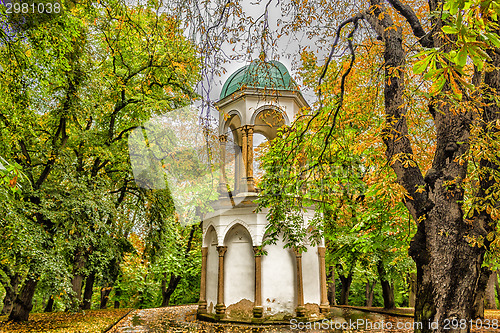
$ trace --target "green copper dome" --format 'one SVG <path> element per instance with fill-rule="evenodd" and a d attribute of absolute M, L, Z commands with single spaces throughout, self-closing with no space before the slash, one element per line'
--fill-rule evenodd
<path fill-rule="evenodd" d="M 275 90 L 297 90 L 297 86 L 295 82 L 291 77 L 286 68 L 281 62 L 275 61 L 264 61 L 257 59 L 248 64 L 235 72 L 228 78 L 223 87 L 220 96 L 220 100 L 239 90 L 246 88 L 257 88 Z"/>

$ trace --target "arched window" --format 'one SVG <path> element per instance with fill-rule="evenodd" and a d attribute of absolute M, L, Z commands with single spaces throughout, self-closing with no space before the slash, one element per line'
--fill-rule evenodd
<path fill-rule="evenodd" d="M 228 183 L 230 187 L 230 190 L 234 192 L 236 189 L 238 173 L 241 162 L 241 149 L 236 140 L 235 139 L 235 134 L 233 130 L 229 129 L 227 133 L 226 152 L 225 151 L 226 156 L 225 171 L 227 185 Z"/>

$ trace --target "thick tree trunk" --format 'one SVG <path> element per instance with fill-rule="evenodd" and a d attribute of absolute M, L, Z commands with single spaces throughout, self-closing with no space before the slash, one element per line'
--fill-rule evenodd
<path fill-rule="evenodd" d="M 372 307 L 374 294 L 374 288 L 376 284 L 376 280 L 372 282 L 369 281 L 369 279 L 366 283 L 365 296 L 365 305 L 368 307 Z"/>
<path fill-rule="evenodd" d="M 3 284 L 6 294 L 3 300 L 3 307 L 0 315 L 8 315 L 13 307 L 13 304 L 17 294 L 18 288 L 20 282 L 20 278 L 18 273 L 13 273 L 9 270 L 5 273 L 10 273 L 9 280 L 11 281 L 6 281 Z"/>
<path fill-rule="evenodd" d="M 102 287 L 101 290 L 100 305 L 100 309 L 106 309 L 108 300 L 109 300 L 109 294 L 111 293 L 112 287 Z"/>
<path fill-rule="evenodd" d="M 467 173 L 467 163 L 458 160 L 469 150 L 470 125 L 472 121 L 472 112 L 450 110 L 452 103 L 444 97 L 430 101 L 429 110 L 434 119 L 436 131 L 436 149 L 432 167 L 424 178 L 414 156 L 409 137 L 406 116 L 408 109 L 405 97 L 405 53 L 402 43 L 403 39 L 402 30 L 393 21 L 382 0 L 370 0 L 371 9 L 365 13 L 367 19 L 384 43 L 384 61 L 385 79 L 384 96 L 386 123 L 383 138 L 387 148 L 386 156 L 400 183 L 407 192 L 405 203 L 417 224 L 417 232 L 411 242 L 410 254 L 417 264 L 417 294 L 415 308 L 415 322 L 424 324 L 415 332 L 468 332 L 470 328 L 446 329 L 446 320 L 456 319 L 470 322 L 476 294 L 481 291 L 479 283 L 485 248 L 471 246 L 468 240 L 471 236 L 485 239 L 491 227 L 491 218 L 485 211 L 466 222 L 462 208 L 464 189 L 462 182 Z M 397 1 L 389 0 L 390 4 L 410 22 L 413 31 L 425 47 L 443 47 L 443 40 L 433 31 L 441 31 L 442 24 L 440 16 L 431 17 L 432 32 L 425 33 L 412 8 L 406 5 L 399 6 Z M 499 88 L 498 70 L 485 73 L 484 82 L 495 89 Z M 489 117 L 486 122 L 499 118 L 498 108 L 494 102 L 483 110 Z M 482 197 L 491 184 L 487 183 L 489 178 L 485 176 L 480 181 L 478 195 Z M 430 11 L 438 11 L 438 1 L 429 0 Z M 490 54 L 497 69 L 500 63 L 496 54 Z M 442 92 L 450 92 L 450 87 L 446 84 Z M 449 44 L 443 49 L 449 52 Z M 483 166 L 489 163 L 482 161 Z"/>
<path fill-rule="evenodd" d="M 348 276 L 346 277 L 339 273 L 339 277 L 341 281 L 341 289 L 340 304 L 343 305 L 348 305 L 348 303 L 350 288 L 352 282 L 352 278 L 353 274 L 352 272 L 353 271 L 349 272 Z"/>
<path fill-rule="evenodd" d="M 44 312 L 51 312 L 53 311 L 54 301 L 54 297 L 51 295 L 47 301 L 47 303 L 44 309 Z"/>
<path fill-rule="evenodd" d="M 95 280 L 95 273 L 93 270 L 88 276 L 86 279 L 85 286 L 82 303 L 81 307 L 84 311 L 85 310 L 91 309 L 91 301 L 93 293 L 93 288 Z"/>
<path fill-rule="evenodd" d="M 331 305 L 337 305 L 336 297 L 336 293 L 335 272 L 335 266 L 331 265 L 329 270 L 328 279 L 328 285 L 327 294 L 330 306 Z"/>
<path fill-rule="evenodd" d="M 489 278 L 486 290 L 484 302 L 484 308 L 487 309 L 497 309 L 495 293 L 495 281 L 498 281 L 496 272 L 492 272 Z"/>
<path fill-rule="evenodd" d="M 381 284 L 383 294 L 384 304 L 384 309 L 391 309 L 395 308 L 394 293 L 394 288 L 393 286 L 388 279 L 383 264 L 384 263 L 380 260 L 377 264 L 377 269 L 379 276 Z"/>
<path fill-rule="evenodd" d="M 20 291 L 16 297 L 11 311 L 8 318 L 9 321 L 19 322 L 22 321 L 27 321 L 30 313 L 33 307 L 32 303 L 33 295 L 34 295 L 39 278 L 38 276 L 34 276 L 29 274 L 24 283 Z"/>

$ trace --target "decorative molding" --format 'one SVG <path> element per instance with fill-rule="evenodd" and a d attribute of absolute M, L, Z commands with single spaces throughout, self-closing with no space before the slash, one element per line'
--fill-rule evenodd
<path fill-rule="evenodd" d="M 229 230 L 237 224 L 240 224 L 249 234 L 251 239 L 252 245 L 256 245 L 256 238 L 252 229 L 247 223 L 240 219 L 236 219 L 227 225 L 222 235 L 223 236 L 222 238 L 224 242 L 225 242 L 227 234 L 228 234 Z"/>
<path fill-rule="evenodd" d="M 220 243 L 219 238 L 219 236 L 217 232 L 217 228 L 212 224 L 214 223 L 210 223 L 204 228 L 203 229 L 203 233 L 202 238 L 203 242 L 203 246 L 209 246 L 212 244 L 209 244 L 206 238 L 211 227 L 215 232 L 215 234 L 218 244 Z"/>
<path fill-rule="evenodd" d="M 242 124 L 243 120 L 241 113 L 237 110 L 235 109 L 233 109 L 227 113 L 226 114 L 228 118 L 226 119 L 228 120 L 224 120 L 222 125 L 220 128 L 220 133 L 221 135 L 226 134 L 229 123 L 230 123 L 233 116 L 238 116 L 240 120 L 240 124 Z"/>
<path fill-rule="evenodd" d="M 290 125 L 290 121 L 286 113 L 283 109 L 278 106 L 270 104 L 260 106 L 252 115 L 250 122 L 251 125 L 255 125 L 255 120 L 258 115 L 259 114 L 264 111 L 269 110 L 273 110 L 278 111 L 282 114 L 285 124 L 285 125 L 289 126 Z"/>

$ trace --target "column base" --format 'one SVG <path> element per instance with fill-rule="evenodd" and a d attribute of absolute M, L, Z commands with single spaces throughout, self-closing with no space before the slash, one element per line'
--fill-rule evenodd
<path fill-rule="evenodd" d="M 199 314 L 206 314 L 207 312 L 207 302 L 205 301 L 201 301 L 198 303 L 198 307 L 197 312 Z"/>
<path fill-rule="evenodd" d="M 320 305 L 320 313 L 325 314 L 329 313 L 330 311 L 330 305 L 328 304 L 324 304 Z"/>
<path fill-rule="evenodd" d="M 302 318 L 306 316 L 306 310 L 304 306 L 298 306 L 296 309 L 296 317 Z"/>
<path fill-rule="evenodd" d="M 215 315 L 215 319 L 219 320 L 225 318 L 225 312 L 226 308 L 224 304 L 217 304 L 215 307 L 216 314 Z"/>
<path fill-rule="evenodd" d="M 255 192 L 255 187 L 253 177 L 248 177 L 247 180 L 247 185 L 246 183 L 247 189 L 247 191 L 250 192 Z"/>
<path fill-rule="evenodd" d="M 255 306 L 253 309 L 253 317 L 256 319 L 262 318 L 263 316 L 263 307 L 261 306 Z"/>
<path fill-rule="evenodd" d="M 223 195 L 228 196 L 228 189 L 226 185 L 227 184 L 219 184 L 218 189 L 217 187 L 217 191 L 220 195 L 225 196 Z"/>
<path fill-rule="evenodd" d="M 264 323 L 266 319 L 264 318 L 257 318 L 253 317 L 251 320 L 252 323 L 256 324 L 260 324 Z"/>

